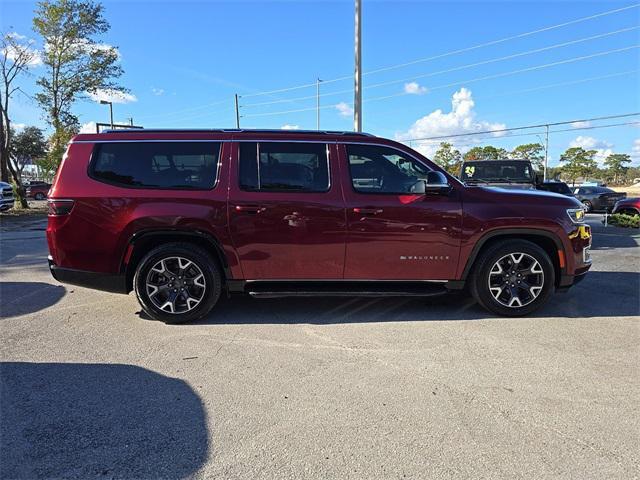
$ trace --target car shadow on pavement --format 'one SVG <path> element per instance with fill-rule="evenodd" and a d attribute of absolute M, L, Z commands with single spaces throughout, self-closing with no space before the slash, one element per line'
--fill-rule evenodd
<path fill-rule="evenodd" d="M 136 366 L 116 364 L 34 363 L 0 363 L 0 390 L 2 394 L 2 407 L 0 411 L 0 478 L 24 479 L 45 478 L 183 478 L 191 475 L 205 463 L 208 452 L 206 414 L 199 396 L 182 380 L 167 377 Z"/>
<path fill-rule="evenodd" d="M 0 318 L 7 318 L 26 314 L 36 312 L 56 304 L 66 293 L 66 287 L 59 285 L 54 285 L 42 282 L 0 282 Z"/>
<path fill-rule="evenodd" d="M 640 232 L 636 229 L 624 229 L 612 227 L 602 228 L 594 232 L 592 243 L 592 250 L 608 250 L 624 248 L 631 248 L 638 247 L 640 240 L 638 236 Z"/>
<path fill-rule="evenodd" d="M 253 299 L 248 296 L 240 295 L 222 299 L 209 315 L 198 321 L 184 325 L 229 324 L 295 324 L 299 323 L 322 324 L 422 321 L 464 321 L 497 318 L 476 304 L 467 293 L 452 293 L 438 297 L 378 297 L 374 298 L 356 297 L 351 298 L 327 297 L 264 299 Z M 596 272 L 589 272 L 585 279 L 566 293 L 555 294 L 546 305 L 527 317 L 535 318 L 562 317 L 566 318 L 615 317 L 635 316 L 640 315 L 640 274 L 631 272 Z"/>

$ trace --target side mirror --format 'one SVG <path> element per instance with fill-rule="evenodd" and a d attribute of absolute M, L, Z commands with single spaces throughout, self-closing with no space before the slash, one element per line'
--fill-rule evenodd
<path fill-rule="evenodd" d="M 535 179 L 534 177 L 535 185 L 539 187 L 539 186 L 543 185 L 544 181 L 544 179 L 543 175 L 537 174 L 535 174 Z"/>
<path fill-rule="evenodd" d="M 426 181 L 424 184 L 424 193 L 429 194 L 440 194 L 444 195 L 449 193 L 452 187 L 448 182 L 447 177 L 441 172 L 435 171 L 428 172 Z"/>

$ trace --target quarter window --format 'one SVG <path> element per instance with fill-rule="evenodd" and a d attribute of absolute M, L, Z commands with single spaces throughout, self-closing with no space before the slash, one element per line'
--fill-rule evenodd
<path fill-rule="evenodd" d="M 271 142 L 260 143 L 250 142 L 242 142 L 240 146 L 239 173 L 241 189 L 251 191 L 284 191 L 307 192 L 326 192 L 329 188 L 329 175 L 327 149 L 326 144 Z"/>
<path fill-rule="evenodd" d="M 429 168 L 400 151 L 387 147 L 351 144 L 347 146 L 349 165 L 353 188 L 358 192 L 367 193 L 406 194 L 412 194 L 420 182 L 426 181 Z"/>
<path fill-rule="evenodd" d="M 97 180 L 132 188 L 183 189 L 210 189 L 215 185 L 221 143 L 211 142 L 109 142 L 97 145 L 91 170 L 91 176 Z"/>

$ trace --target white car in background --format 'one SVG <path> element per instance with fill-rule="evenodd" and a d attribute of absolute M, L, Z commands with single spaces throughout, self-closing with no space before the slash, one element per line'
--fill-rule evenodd
<path fill-rule="evenodd" d="M 0 182 L 0 213 L 10 209 L 14 207 L 14 198 L 13 189 L 11 184 L 4 182 Z"/>

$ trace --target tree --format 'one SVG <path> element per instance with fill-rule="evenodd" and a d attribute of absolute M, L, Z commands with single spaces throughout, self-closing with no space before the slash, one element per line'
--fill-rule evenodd
<path fill-rule="evenodd" d="M 505 149 L 492 146 L 491 145 L 482 147 L 478 146 L 472 148 L 464 154 L 464 161 L 490 160 L 499 160 L 508 158 L 508 153 Z"/>
<path fill-rule="evenodd" d="M 597 172 L 597 163 L 594 158 L 597 152 L 594 150 L 585 150 L 581 147 L 573 147 L 566 150 L 560 157 L 560 162 L 563 163 L 562 170 L 563 174 L 575 184 L 575 180 L 579 177 L 585 178 Z"/>
<path fill-rule="evenodd" d="M 448 172 L 455 176 L 459 175 L 462 161 L 462 156 L 459 150 L 453 148 L 452 144 L 446 142 L 442 142 L 433 157 L 434 161 Z"/>
<path fill-rule="evenodd" d="M 118 53 L 116 48 L 98 42 L 96 37 L 107 32 L 110 26 L 103 16 L 103 6 L 91 0 L 43 0 L 38 4 L 33 21 L 34 29 L 41 35 L 46 46 L 43 56 L 45 74 L 36 81 L 41 90 L 35 98 L 45 112 L 48 123 L 53 127 L 54 133 L 51 138 L 50 161 L 56 165 L 60 163 L 65 146 L 70 137 L 78 131 L 78 118 L 72 113 L 71 109 L 75 102 L 103 90 L 113 95 L 128 91 L 114 81 L 124 73 L 118 61 Z"/>
<path fill-rule="evenodd" d="M 24 37 L 15 33 L 3 33 L 0 39 L 0 181 L 9 182 L 9 154 L 12 138 L 11 123 L 9 115 L 12 96 L 18 91 L 19 87 L 15 85 L 16 80 L 23 74 L 27 72 L 29 67 L 37 61 L 39 55 L 31 46 L 31 42 L 25 41 Z M 11 172 L 17 184 L 21 185 L 20 178 L 16 178 Z"/>
<path fill-rule="evenodd" d="M 536 170 L 541 171 L 544 167 L 545 149 L 543 145 L 539 143 L 532 143 L 516 146 L 511 152 L 510 156 L 514 159 L 521 159 L 530 161 Z"/>
<path fill-rule="evenodd" d="M 33 164 L 38 160 L 45 156 L 47 151 L 47 144 L 42 130 L 36 127 L 31 126 L 18 133 L 13 135 L 10 152 L 10 167 L 16 178 L 21 178 L 25 166 L 29 164 Z M 21 182 L 16 182 L 16 192 L 18 200 L 23 208 L 28 208 L 26 196 L 26 190 Z"/>
<path fill-rule="evenodd" d="M 608 168 L 610 174 L 613 175 L 613 179 L 614 183 L 618 183 L 619 179 L 624 178 L 629 168 L 625 164 L 631 163 L 631 159 L 630 155 L 626 154 L 611 154 L 606 158 L 604 162 L 604 166 Z"/>

